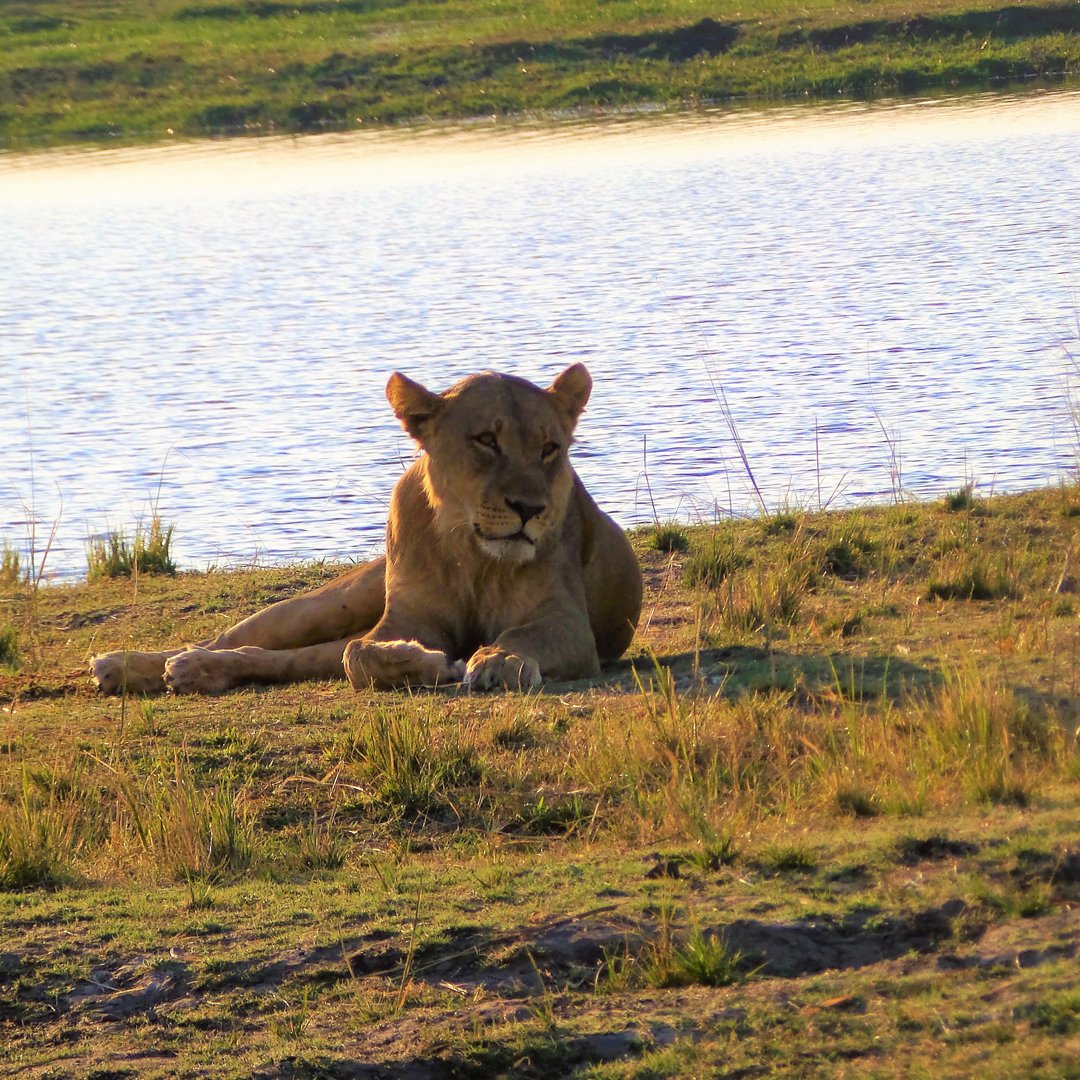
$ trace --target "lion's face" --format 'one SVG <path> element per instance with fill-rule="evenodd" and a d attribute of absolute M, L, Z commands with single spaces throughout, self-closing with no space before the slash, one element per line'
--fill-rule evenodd
<path fill-rule="evenodd" d="M 403 424 L 427 453 L 425 484 L 440 532 L 457 537 L 466 536 L 485 557 L 512 565 L 530 562 L 558 538 L 574 482 L 567 454 L 577 419 L 587 400 L 592 382 L 583 365 L 573 365 L 546 390 L 515 377 L 490 372 L 469 377 L 442 394 L 435 395 L 398 373 L 391 377 L 386 394 Z"/>

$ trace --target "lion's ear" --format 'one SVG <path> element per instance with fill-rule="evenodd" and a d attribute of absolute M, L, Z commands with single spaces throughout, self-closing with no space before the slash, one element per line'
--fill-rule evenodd
<path fill-rule="evenodd" d="M 570 414 L 575 421 L 587 404 L 591 392 L 592 384 L 591 376 L 583 364 L 578 363 L 569 367 L 556 378 L 547 391 L 559 398 L 563 406 Z"/>
<path fill-rule="evenodd" d="M 397 417 L 409 435 L 423 444 L 428 422 L 442 409 L 443 401 L 440 396 L 431 392 L 421 385 L 398 372 L 394 372 L 389 379 L 386 388 L 386 396 Z"/>

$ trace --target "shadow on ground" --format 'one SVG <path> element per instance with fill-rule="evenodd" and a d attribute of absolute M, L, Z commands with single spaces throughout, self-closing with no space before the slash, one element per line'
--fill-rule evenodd
<path fill-rule="evenodd" d="M 918 15 L 897 20 L 867 20 L 831 27 L 803 29 L 782 36 L 777 40 L 780 48 L 791 48 L 809 44 L 824 51 L 833 51 L 871 42 L 906 38 L 915 41 L 972 38 L 1013 41 L 1059 33 L 1076 33 L 1078 22 L 1076 3 L 1055 5 L 1031 6 L 1011 6 L 990 10 L 974 10 L 956 14 L 937 16 Z"/>
<path fill-rule="evenodd" d="M 791 653 L 757 646 L 732 646 L 653 656 L 640 655 L 604 666 L 600 678 L 548 685 L 552 693 L 595 687 L 614 692 L 633 692 L 656 683 L 659 672 L 669 671 L 679 692 L 721 693 L 734 700 L 747 693 L 775 690 L 812 695 L 839 690 L 852 699 L 895 698 L 906 692 L 931 688 L 941 683 L 940 670 L 892 656 L 873 656 L 854 658 L 849 655 L 826 653 L 812 655 Z"/>

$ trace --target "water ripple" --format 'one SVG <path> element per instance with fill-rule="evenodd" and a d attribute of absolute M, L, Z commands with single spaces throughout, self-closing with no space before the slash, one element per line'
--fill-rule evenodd
<path fill-rule="evenodd" d="M 751 511 L 756 503 L 720 402 L 721 393 L 768 504 L 890 497 L 892 452 L 899 452 L 905 489 L 930 498 L 973 478 L 1004 491 L 1053 481 L 1076 464 L 1065 379 L 1077 376 L 1076 288 L 1079 95 L 1066 93 L 898 109 L 861 107 L 734 117 L 725 113 L 535 131 L 314 139 L 89 155 L 0 156 L 1 265 L 0 534 L 21 545 L 32 513 L 46 530 L 60 519 L 51 570 L 80 573 L 88 534 L 145 519 L 153 505 L 176 526 L 183 563 L 364 556 L 380 546 L 389 489 L 413 453 L 382 397 L 386 376 L 397 368 L 438 388 L 485 366 L 547 381 L 569 362 L 588 362 L 597 383 L 575 452 L 580 473 L 601 503 L 627 525 L 659 515 L 700 518 Z"/>

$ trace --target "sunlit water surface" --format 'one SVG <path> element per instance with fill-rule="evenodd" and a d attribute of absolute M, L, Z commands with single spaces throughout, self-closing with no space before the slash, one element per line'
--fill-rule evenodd
<path fill-rule="evenodd" d="M 838 504 L 908 495 L 931 499 L 970 480 L 998 491 L 1030 488 L 1062 478 L 1076 463 L 1068 378 L 1076 373 L 1080 228 L 1080 96 L 1078 92 L 749 114 L 721 112 L 601 121 L 188 144 L 159 148 L 0 156 L 0 536 L 22 548 L 33 531 L 39 555 L 54 531 L 46 572 L 83 573 L 88 535 L 146 520 L 152 507 L 175 526 L 181 565 L 367 556 L 380 546 L 389 489 L 413 453 L 382 396 L 387 375 L 397 368 L 439 390 L 476 369 L 494 368 L 546 382 L 571 361 L 585 361 L 596 383 L 573 456 L 585 483 L 622 524 L 752 513 L 757 503 L 733 428 L 767 506 Z"/>

